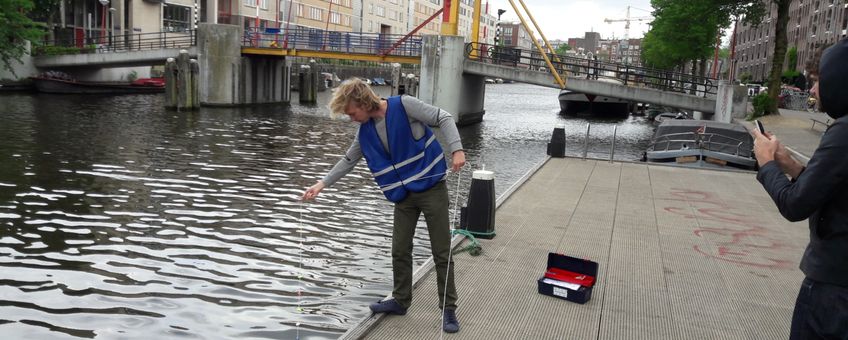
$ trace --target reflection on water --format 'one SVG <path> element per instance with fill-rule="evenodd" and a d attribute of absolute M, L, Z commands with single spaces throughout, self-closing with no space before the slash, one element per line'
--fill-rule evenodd
<path fill-rule="evenodd" d="M 355 128 L 349 121 L 327 119 L 325 92 L 316 106 L 266 106 L 247 108 L 204 108 L 197 112 L 165 112 L 160 95 L 108 96 L 0 95 L 0 269 L 0 331 L 10 339 L 63 337 L 133 339 L 170 338 L 232 338 L 315 339 L 335 338 L 368 312 L 366 305 L 391 291 L 390 258 L 391 208 L 373 184 L 364 162 L 334 187 L 325 189 L 317 203 L 301 204 L 298 199 L 302 189 L 321 177 L 345 151 Z M 545 145 L 555 124 L 564 124 L 568 132 L 567 153 L 582 154 L 586 120 L 557 116 L 556 90 L 518 84 L 488 85 L 485 122 L 460 130 L 473 168 L 484 167 L 497 173 L 496 191 L 500 193 L 544 157 Z M 644 149 L 653 127 L 636 117 L 623 121 L 593 122 L 588 155 L 607 158 L 613 125 L 618 124 L 616 159 L 636 159 Z M 427 232 L 419 232 L 415 241 L 415 259 L 420 262 L 429 256 Z M 469 173 L 464 171 L 460 199 L 467 192 Z M 453 192 L 458 178 L 451 175 L 448 182 Z"/>

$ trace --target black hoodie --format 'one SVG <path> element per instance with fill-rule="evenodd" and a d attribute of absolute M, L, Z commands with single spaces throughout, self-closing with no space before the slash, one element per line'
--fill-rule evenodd
<path fill-rule="evenodd" d="M 789 181 L 774 160 L 760 167 L 757 178 L 771 197 L 782 215 L 790 221 L 800 221 L 808 218 L 810 233 L 810 241 L 801 260 L 800 268 L 808 278 L 821 282 L 848 287 L 848 155 L 848 91 L 848 38 L 825 50 L 819 66 L 819 95 L 822 109 L 836 119 L 826 131 L 804 170 L 793 183 Z"/>
<path fill-rule="evenodd" d="M 848 115 L 848 39 L 844 39 L 826 50 L 822 56 L 819 66 L 819 97 L 822 110 L 835 119 Z"/>

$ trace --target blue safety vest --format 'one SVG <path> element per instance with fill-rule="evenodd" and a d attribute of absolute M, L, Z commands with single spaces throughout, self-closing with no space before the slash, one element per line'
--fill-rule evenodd
<path fill-rule="evenodd" d="M 376 182 L 388 200 L 394 202 L 400 202 L 407 196 L 408 192 L 422 192 L 428 190 L 445 178 L 447 167 L 443 151 L 433 132 L 428 126 L 424 125 L 425 133 L 423 137 L 417 140 L 413 136 L 408 117 L 400 96 L 389 97 L 387 111 L 385 119 L 387 132 L 387 137 L 390 153 L 386 151 L 377 133 L 375 122 L 371 119 L 360 126 L 358 137 L 363 154 Z"/>

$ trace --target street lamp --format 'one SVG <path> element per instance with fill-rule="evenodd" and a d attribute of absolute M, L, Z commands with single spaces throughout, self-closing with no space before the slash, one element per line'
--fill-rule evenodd
<path fill-rule="evenodd" d="M 100 41 L 101 45 L 103 43 L 103 39 L 102 38 L 104 34 L 106 29 L 107 19 L 106 20 L 107 6 L 108 6 L 110 1 L 108 0 L 99 0 L 100 3 L 103 7 L 101 18 L 101 26 Z"/>
<path fill-rule="evenodd" d="M 497 25 L 496 29 L 495 44 L 497 46 L 499 46 L 500 37 L 501 33 L 501 22 L 500 24 L 501 19 L 501 15 L 505 13 L 507 11 L 503 9 L 498 9 L 497 13 L 498 17 Z"/>
<path fill-rule="evenodd" d="M 109 34 L 110 40 L 109 38 L 110 47 L 114 46 L 114 42 L 115 18 L 114 19 L 117 9 L 113 7 L 110 7 L 109 9 L 110 15 L 110 19 Z"/>

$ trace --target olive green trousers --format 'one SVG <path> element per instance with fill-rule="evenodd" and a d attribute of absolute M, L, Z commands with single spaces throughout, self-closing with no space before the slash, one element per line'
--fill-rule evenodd
<path fill-rule="evenodd" d="M 444 180 L 428 190 L 420 193 L 411 193 L 402 201 L 395 204 L 394 213 L 394 227 L 392 241 L 392 259 L 394 286 L 393 296 L 403 307 L 409 307 L 412 300 L 412 281 L 413 277 L 412 258 L 413 239 L 418 219 L 423 211 L 430 239 L 432 253 L 436 266 L 439 301 L 439 308 L 443 306 L 447 309 L 456 309 L 457 295 L 454 280 L 454 265 L 452 257 L 448 263 L 450 251 L 451 236 L 449 222 L 449 200 L 447 187 Z M 446 301 L 444 301 L 445 289 L 447 283 Z M 448 277 L 446 282 L 446 273 Z"/>

